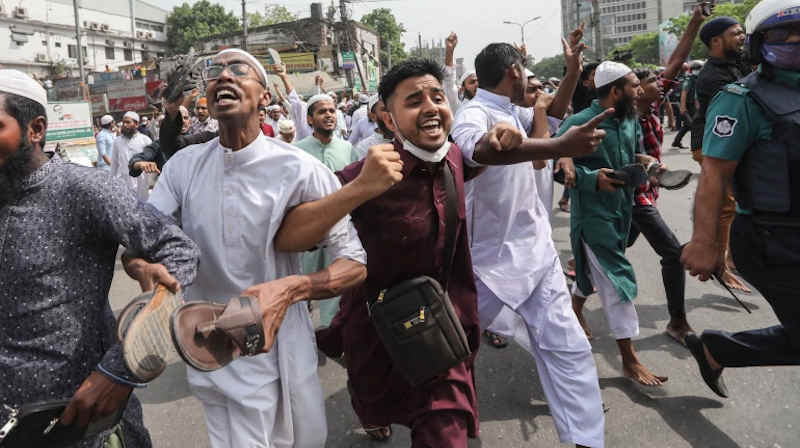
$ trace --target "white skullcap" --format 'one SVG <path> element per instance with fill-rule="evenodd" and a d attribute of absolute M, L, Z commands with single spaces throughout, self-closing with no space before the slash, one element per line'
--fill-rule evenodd
<path fill-rule="evenodd" d="M 359 103 L 362 104 L 366 104 L 368 103 L 370 98 L 368 95 L 364 94 L 360 94 L 359 97 Z"/>
<path fill-rule="evenodd" d="M 8 93 L 24 97 L 36 102 L 43 106 L 47 106 L 47 92 L 39 83 L 28 75 L 18 70 L 6 69 L 0 69 L 0 92 Z"/>
<path fill-rule="evenodd" d="M 333 102 L 332 98 L 327 94 L 318 94 L 313 96 L 308 100 L 307 105 L 308 109 L 311 109 L 312 105 L 313 105 L 317 102 L 322 101 L 328 101 Z"/>
<path fill-rule="evenodd" d="M 368 104 L 368 110 L 372 112 L 373 107 L 379 102 L 380 98 L 379 94 L 375 94 L 370 97 Z"/>
<path fill-rule="evenodd" d="M 230 48 L 221 51 L 214 56 L 214 58 L 224 54 L 230 53 L 234 53 L 238 54 L 242 56 L 250 62 L 257 69 L 260 74 L 263 81 L 264 85 L 266 85 L 268 79 L 267 74 L 263 66 L 254 56 L 247 52 L 243 50 L 236 48 Z"/>
<path fill-rule="evenodd" d="M 188 110 L 185 106 L 181 105 L 179 107 L 179 112 L 180 112 L 182 116 L 184 112 L 188 115 L 189 115 L 189 111 Z"/>
<path fill-rule="evenodd" d="M 631 73 L 632 71 L 627 65 L 612 61 L 604 61 L 595 69 L 595 86 L 598 88 L 609 84 Z"/>
<path fill-rule="evenodd" d="M 278 111 L 281 109 L 279 105 L 275 104 L 273 105 L 271 105 L 266 108 L 267 111 Z"/>
<path fill-rule="evenodd" d="M 458 84 L 459 87 L 463 85 L 466 80 L 471 76 L 475 75 L 476 77 L 476 72 L 473 70 L 469 71 L 466 71 L 460 78 Z"/>
<path fill-rule="evenodd" d="M 101 117 L 100 122 L 101 125 L 105 126 L 113 122 L 114 120 L 112 116 L 110 115 L 105 115 Z"/>
<path fill-rule="evenodd" d="M 125 118 L 129 118 L 137 122 L 137 124 L 140 120 L 140 118 L 139 116 L 136 112 L 132 111 L 129 111 L 124 114 L 123 119 Z"/>
<path fill-rule="evenodd" d="M 335 91 L 330 91 L 326 93 L 333 98 L 338 98 L 338 96 Z"/>
<path fill-rule="evenodd" d="M 535 77 L 535 74 L 531 71 L 529 69 L 525 68 L 525 75 L 526 79 L 528 78 Z"/>
<path fill-rule="evenodd" d="M 289 133 L 294 131 L 295 130 L 295 126 L 294 121 L 290 120 L 280 120 L 278 123 L 278 128 L 279 133 Z"/>

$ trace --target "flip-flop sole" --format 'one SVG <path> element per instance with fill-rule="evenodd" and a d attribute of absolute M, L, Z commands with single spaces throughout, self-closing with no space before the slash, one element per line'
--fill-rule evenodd
<path fill-rule="evenodd" d="M 133 320 L 144 307 L 152 298 L 154 294 L 154 291 L 148 291 L 132 299 L 123 309 L 120 313 L 117 319 L 117 333 L 119 341 L 123 341 L 129 327 Z"/>
<path fill-rule="evenodd" d="M 217 303 L 205 302 L 188 302 L 175 309 L 170 320 L 170 330 L 173 343 L 182 359 L 191 367 L 197 370 L 207 372 L 218 370 L 241 356 L 241 351 L 229 335 L 222 331 L 212 331 L 205 335 L 196 330 L 199 326 L 216 321 L 224 312 L 226 305 Z"/>
<path fill-rule="evenodd" d="M 131 372 L 142 382 L 148 382 L 154 379 L 163 372 L 175 352 L 170 334 L 169 325 L 170 317 L 173 311 L 182 301 L 181 293 L 175 294 L 171 293 L 166 287 L 159 285 L 152 298 L 133 319 L 123 340 L 123 351 L 125 363 Z"/>
<path fill-rule="evenodd" d="M 675 170 L 673 171 L 667 171 L 658 176 L 660 186 L 668 190 L 676 190 L 685 187 L 690 181 L 692 176 L 692 172 L 688 170 Z"/>

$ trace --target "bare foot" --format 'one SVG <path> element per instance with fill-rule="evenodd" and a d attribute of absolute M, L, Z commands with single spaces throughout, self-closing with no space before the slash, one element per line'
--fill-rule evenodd
<path fill-rule="evenodd" d="M 741 291 L 745 293 L 752 293 L 751 289 L 746 286 L 740 279 L 729 270 L 725 269 L 721 274 L 720 280 L 726 284 L 730 289 Z"/>
<path fill-rule="evenodd" d="M 668 381 L 668 377 L 658 376 L 652 373 L 642 364 L 637 360 L 635 361 L 627 362 L 623 361 L 623 369 L 624 375 L 642 385 L 653 387 L 661 386 Z"/>
<path fill-rule="evenodd" d="M 691 327 L 686 320 L 669 322 L 665 330 L 668 336 L 669 336 L 677 342 L 686 347 L 685 338 L 689 333 L 694 333 L 694 331 Z"/>
<path fill-rule="evenodd" d="M 579 297 L 577 296 L 573 296 L 572 301 L 572 306 L 578 320 L 588 339 L 592 341 L 593 337 L 591 331 L 585 319 L 583 312 L 584 305 L 586 301 L 586 298 Z"/>

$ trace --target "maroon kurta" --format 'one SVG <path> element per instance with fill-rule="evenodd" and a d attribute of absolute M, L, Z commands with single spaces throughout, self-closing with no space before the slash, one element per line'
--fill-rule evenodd
<path fill-rule="evenodd" d="M 453 144 L 445 160 L 452 169 L 458 193 L 458 222 L 455 246 L 455 254 L 448 287 L 449 295 L 465 331 L 473 355 L 463 363 L 451 369 L 435 380 L 413 388 L 394 367 L 368 316 L 366 301 L 377 297 L 379 291 L 416 276 L 425 275 L 441 280 L 443 275 L 445 235 L 445 209 L 446 193 L 443 173 L 438 166 L 435 174 L 426 164 L 402 149 L 404 179 L 381 196 L 366 203 L 352 212 L 351 216 L 367 254 L 367 279 L 361 286 L 344 294 L 341 301 L 341 308 L 330 328 L 317 333 L 320 349 L 332 355 L 344 349 L 348 373 L 351 398 L 354 409 L 364 425 L 387 425 L 393 423 L 411 426 L 415 420 L 432 411 L 462 411 L 467 414 L 468 435 L 476 438 L 478 430 L 477 400 L 473 377 L 474 359 L 479 345 L 480 335 L 476 292 L 466 230 L 464 196 L 464 180 L 472 177 L 478 172 L 463 165 L 461 151 Z M 353 180 L 362 169 L 362 161 L 350 165 L 337 173 L 343 184 Z"/>

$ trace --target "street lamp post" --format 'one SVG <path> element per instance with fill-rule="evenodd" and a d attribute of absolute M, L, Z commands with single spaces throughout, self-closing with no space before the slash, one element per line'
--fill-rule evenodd
<path fill-rule="evenodd" d="M 541 16 L 537 16 L 523 23 L 519 23 L 510 21 L 504 21 L 503 23 L 505 24 L 516 25 L 520 27 L 521 33 L 521 44 L 525 46 L 525 35 L 524 30 L 526 25 L 541 18 Z"/>

